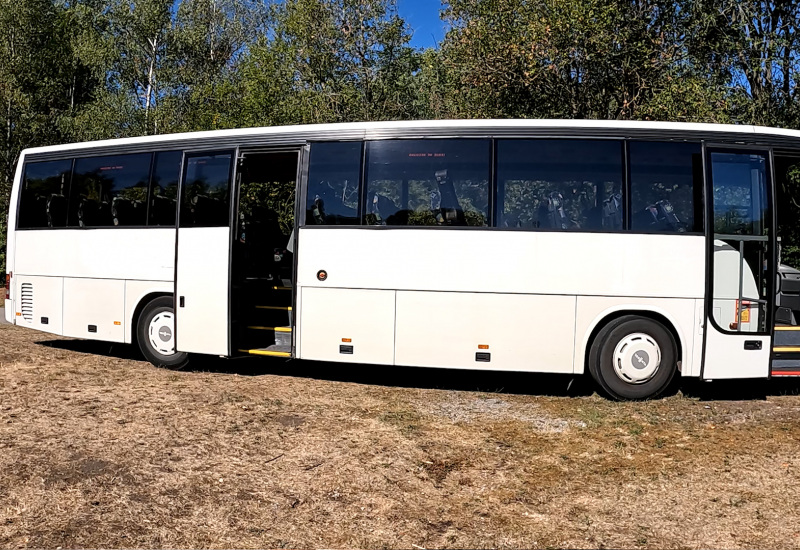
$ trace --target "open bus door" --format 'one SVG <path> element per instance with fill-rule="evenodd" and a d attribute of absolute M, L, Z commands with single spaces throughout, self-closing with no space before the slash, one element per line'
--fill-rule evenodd
<path fill-rule="evenodd" d="M 774 213 L 771 206 L 773 194 L 770 173 L 769 152 L 765 150 L 720 149 L 707 150 L 707 199 L 709 203 L 708 230 L 708 285 L 707 289 L 703 370 L 701 375 L 704 379 L 767 378 L 770 373 L 777 256 Z"/>
<path fill-rule="evenodd" d="M 236 150 L 190 152 L 184 153 L 181 183 L 179 193 L 178 226 L 176 252 L 175 298 L 176 328 L 175 340 L 177 351 L 230 356 L 230 275 L 232 179 Z"/>

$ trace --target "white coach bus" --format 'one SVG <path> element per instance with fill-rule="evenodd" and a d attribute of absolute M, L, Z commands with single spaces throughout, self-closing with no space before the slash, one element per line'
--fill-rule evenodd
<path fill-rule="evenodd" d="M 655 397 L 677 376 L 707 379 L 766 378 L 774 373 L 771 361 L 777 269 L 774 166 L 800 156 L 800 132 L 745 126 L 639 122 L 502 120 L 356 123 L 231 130 L 114 140 L 30 149 L 21 154 L 9 214 L 5 312 L 11 324 L 71 337 L 137 344 L 155 365 L 180 367 L 194 354 L 230 356 L 248 354 L 367 364 L 580 374 L 588 371 L 608 395 L 625 400 Z"/>

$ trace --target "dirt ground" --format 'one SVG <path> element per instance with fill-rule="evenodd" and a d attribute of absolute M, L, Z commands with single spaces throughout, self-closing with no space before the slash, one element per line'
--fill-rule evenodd
<path fill-rule="evenodd" d="M 131 347 L 64 339 L 5 325 L 0 326 L 0 546 L 8 548 L 142 547 L 453 548 L 459 547 L 782 548 L 800 547 L 800 400 L 797 383 L 692 384 L 659 401 L 614 404 L 561 377 L 255 360 L 213 360 L 180 372 L 157 369 L 138 359 Z"/>

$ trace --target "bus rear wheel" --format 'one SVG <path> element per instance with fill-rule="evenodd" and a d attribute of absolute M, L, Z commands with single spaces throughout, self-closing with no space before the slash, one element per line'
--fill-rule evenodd
<path fill-rule="evenodd" d="M 162 296 L 151 301 L 144 307 L 138 321 L 137 328 L 137 338 L 140 350 L 146 359 L 156 366 L 177 369 L 185 367 L 189 361 L 188 353 L 175 351 L 175 324 L 174 301 L 172 297 Z"/>
<path fill-rule="evenodd" d="M 665 391 L 672 381 L 677 370 L 677 348 L 672 333 L 660 323 L 652 319 L 630 315 L 621 317 L 609 323 L 598 333 L 591 346 L 588 361 L 588 370 L 603 391 L 613 398 L 619 400 L 639 400 L 655 398 Z"/>

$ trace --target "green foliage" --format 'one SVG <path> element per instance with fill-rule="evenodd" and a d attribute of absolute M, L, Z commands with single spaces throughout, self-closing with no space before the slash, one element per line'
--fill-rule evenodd
<path fill-rule="evenodd" d="M 248 124 L 258 125 L 265 124 L 308 123 L 415 118 L 417 101 L 412 84 L 418 64 L 418 54 L 407 45 L 410 37 L 405 24 L 397 14 L 393 0 L 288 0 L 273 7 L 271 33 L 261 37 L 250 49 L 241 66 L 244 117 Z"/>
<path fill-rule="evenodd" d="M 241 186 L 240 195 L 239 212 L 241 219 L 248 223 L 273 213 L 277 216 L 277 221 L 282 234 L 288 236 L 294 228 L 294 215 L 295 181 L 277 181 L 275 182 L 243 182 Z"/>
<path fill-rule="evenodd" d="M 722 90 L 709 85 L 686 55 L 685 37 L 691 11 L 673 0 L 647 0 L 640 2 L 597 0 L 578 1 L 545 0 L 452 0 L 443 14 L 451 27 L 442 45 L 441 65 L 448 74 L 438 76 L 438 93 L 457 94 L 458 101 L 439 100 L 449 115 L 473 117 L 516 117 L 693 120 L 717 121 Z"/>

